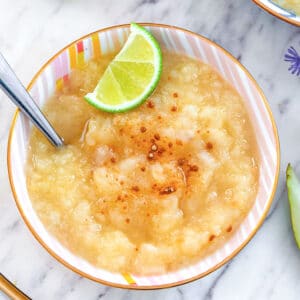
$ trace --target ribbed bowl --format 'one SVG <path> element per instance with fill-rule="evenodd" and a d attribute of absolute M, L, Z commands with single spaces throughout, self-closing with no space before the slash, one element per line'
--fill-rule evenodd
<path fill-rule="evenodd" d="M 44 227 L 33 208 L 27 191 L 24 167 L 25 165 L 31 125 L 25 117 L 17 112 L 11 127 L 8 146 L 8 168 L 11 185 L 18 208 L 24 220 L 32 233 L 51 255 L 68 267 L 81 275 L 102 283 L 117 287 L 140 289 L 150 289 L 168 287 L 198 279 L 215 270 L 236 255 L 247 243 L 251 239 L 262 223 L 266 216 L 274 195 L 277 183 L 279 170 L 279 145 L 277 132 L 272 115 L 266 100 L 260 88 L 244 67 L 233 57 L 222 48 L 200 35 L 173 26 L 150 24 L 142 24 L 150 30 L 164 48 L 196 58 L 210 65 L 218 72 L 240 93 L 244 100 L 255 132 L 259 150 L 260 161 L 259 170 L 260 174 L 258 192 L 252 209 L 229 241 L 215 252 L 191 266 L 159 276 L 136 276 L 132 274 L 123 274 L 113 273 L 97 268 L 81 258 L 76 256 L 58 242 Z M 55 90 L 61 89 L 67 80 L 72 69 L 90 59 L 120 49 L 129 34 L 129 25 L 120 25 L 92 33 L 74 42 L 59 52 L 44 65 L 32 80 L 28 88 L 35 101 L 42 106 Z"/>

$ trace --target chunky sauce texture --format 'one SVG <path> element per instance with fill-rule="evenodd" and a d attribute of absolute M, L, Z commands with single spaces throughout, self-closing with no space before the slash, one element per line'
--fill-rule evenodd
<path fill-rule="evenodd" d="M 59 150 L 54 149 L 39 132 L 33 130 L 30 142 L 27 170 L 27 184 L 34 208 L 45 226 L 60 242 L 74 253 L 98 267 L 117 272 L 130 272 L 136 274 L 160 274 L 192 264 L 213 251 L 228 239 L 250 210 L 256 197 L 258 177 L 258 163 L 255 138 L 241 97 L 220 75 L 209 66 L 191 58 L 169 52 L 163 52 L 164 64 L 162 78 L 153 95 L 140 107 L 130 112 L 121 114 L 110 114 L 97 110 L 85 102 L 83 96 L 94 88 L 112 57 L 108 56 L 88 62 L 84 67 L 73 71 L 68 85 L 54 95 L 43 108 L 54 126 L 67 142 L 67 146 Z"/>

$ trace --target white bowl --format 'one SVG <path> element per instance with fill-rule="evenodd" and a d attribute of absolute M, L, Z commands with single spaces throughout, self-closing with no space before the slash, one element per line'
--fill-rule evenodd
<path fill-rule="evenodd" d="M 244 100 L 255 132 L 259 150 L 260 162 L 259 169 L 260 173 L 258 191 L 253 207 L 231 238 L 215 252 L 191 266 L 162 275 L 154 276 L 135 276 L 131 274 L 123 274 L 113 273 L 97 268 L 81 258 L 75 255 L 63 246 L 47 231 L 34 210 L 26 186 L 25 167 L 31 124 L 20 112 L 16 113 L 11 127 L 8 146 L 8 166 L 10 182 L 18 208 L 24 220 L 32 233 L 51 255 L 68 267 L 81 275 L 102 283 L 118 287 L 138 289 L 150 289 L 174 286 L 200 278 L 220 267 L 233 257 L 248 243 L 260 226 L 266 216 L 272 201 L 278 180 L 279 168 L 279 143 L 275 123 L 266 100 L 261 90 L 255 81 L 243 66 L 233 57 L 222 48 L 209 40 L 197 34 L 172 26 L 152 24 L 142 24 L 150 30 L 164 48 L 196 58 L 210 65 L 226 79 L 241 95 Z M 42 106 L 49 97 L 56 89 L 60 89 L 68 78 L 71 69 L 89 59 L 110 52 L 114 52 L 121 48 L 129 33 L 129 25 L 120 25 L 95 32 L 79 39 L 60 51 L 45 64 L 34 77 L 28 88 L 35 101 Z"/>
<path fill-rule="evenodd" d="M 290 10 L 288 10 L 275 3 L 271 0 L 253 0 L 255 3 L 271 14 L 291 24 L 298 26 L 300 26 L 300 16 L 295 14 L 295 13 Z"/>

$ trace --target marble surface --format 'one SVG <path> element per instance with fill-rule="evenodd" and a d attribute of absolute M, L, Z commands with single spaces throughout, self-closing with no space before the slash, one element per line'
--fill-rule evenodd
<path fill-rule="evenodd" d="M 33 237 L 21 219 L 13 199 L 8 180 L 6 161 L 6 151 L 8 131 L 15 108 L 1 92 L 0 95 L 0 270 L 22 290 L 34 299 L 169 299 L 201 299 L 205 300 L 264 299 L 299 299 L 300 291 L 300 251 L 296 248 L 291 230 L 284 178 L 284 172 L 288 162 L 292 162 L 300 175 L 300 141 L 299 137 L 300 121 L 300 77 L 293 76 L 287 70 L 289 65 L 282 59 L 288 47 L 292 45 L 300 52 L 300 28 L 294 27 L 276 19 L 256 6 L 249 0 L 119 0 L 0 0 L 0 49 L 14 69 L 24 84 L 28 83 L 39 67 L 58 50 L 76 38 L 103 27 L 132 21 L 166 23 L 183 27 L 199 33 L 215 41 L 228 50 L 246 66 L 264 90 L 275 116 L 280 135 L 282 155 L 281 175 L 276 196 L 270 212 L 262 227 L 246 248 L 225 266 L 205 278 L 183 286 L 157 291 L 130 291 L 107 287 L 81 277 L 61 265 L 45 251 Z"/>

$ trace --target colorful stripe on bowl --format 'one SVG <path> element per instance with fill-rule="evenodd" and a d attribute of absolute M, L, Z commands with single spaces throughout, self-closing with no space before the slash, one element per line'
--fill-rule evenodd
<path fill-rule="evenodd" d="M 33 233 L 49 252 L 73 270 L 92 279 L 112 285 L 130 288 L 149 288 L 170 286 L 204 276 L 234 256 L 248 241 L 256 231 L 263 220 L 270 206 L 277 182 L 279 163 L 279 153 L 278 138 L 276 128 L 263 94 L 247 71 L 223 49 L 204 38 L 198 35 L 172 27 L 154 26 L 146 26 L 155 36 L 163 47 L 180 53 L 184 53 L 201 60 L 211 65 L 228 81 L 239 91 L 243 98 L 256 134 L 261 162 L 260 167 L 260 182 L 257 197 L 254 205 L 248 215 L 229 241 L 214 253 L 193 265 L 174 272 L 156 276 L 136 276 L 132 274 L 117 274 L 98 269 L 82 259 L 73 254 L 48 233 L 34 211 L 27 192 L 24 170 L 30 127 L 28 120 L 21 115 L 17 116 L 11 135 L 9 143 L 8 160 L 11 183 L 19 209 L 27 224 Z M 129 27 L 123 26 L 94 33 L 74 43 L 55 56 L 33 81 L 30 88 L 31 94 L 39 106 L 43 106 L 46 100 L 54 93 L 55 89 L 61 89 L 66 82 L 72 69 L 83 64 L 88 60 L 94 57 L 99 57 L 103 54 L 116 51 L 120 49 L 129 33 Z"/>

